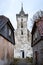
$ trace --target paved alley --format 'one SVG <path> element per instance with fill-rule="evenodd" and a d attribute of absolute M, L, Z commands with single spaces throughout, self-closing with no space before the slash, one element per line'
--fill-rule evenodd
<path fill-rule="evenodd" d="M 22 59 L 18 61 L 16 65 L 32 65 L 32 64 L 28 62 L 24 59 Z"/>

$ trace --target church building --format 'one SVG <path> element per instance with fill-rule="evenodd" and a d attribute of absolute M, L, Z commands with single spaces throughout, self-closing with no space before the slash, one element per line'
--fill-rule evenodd
<path fill-rule="evenodd" d="M 18 15 L 17 13 L 16 15 L 17 25 L 17 29 L 15 31 L 15 40 L 14 53 L 14 57 L 17 58 L 25 58 L 31 56 L 32 51 L 31 44 L 31 33 L 30 32 L 27 28 L 28 15 L 27 13 L 26 15 L 23 9 L 23 5 L 22 4 L 21 10 Z"/>

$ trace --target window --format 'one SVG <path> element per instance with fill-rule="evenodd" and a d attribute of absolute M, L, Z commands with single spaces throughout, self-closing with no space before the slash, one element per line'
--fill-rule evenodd
<path fill-rule="evenodd" d="M 20 20 L 23 21 L 23 19 Z"/>
<path fill-rule="evenodd" d="M 11 29 L 9 29 L 9 36 L 11 36 Z"/>
<path fill-rule="evenodd" d="M 23 22 L 21 22 L 21 28 L 23 28 Z"/>
<path fill-rule="evenodd" d="M 23 35 L 23 30 L 21 30 L 21 35 Z"/>

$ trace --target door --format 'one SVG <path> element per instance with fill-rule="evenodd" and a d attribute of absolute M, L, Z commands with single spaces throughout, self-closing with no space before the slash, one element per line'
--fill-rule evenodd
<path fill-rule="evenodd" d="M 24 51 L 22 51 L 22 58 L 24 58 Z"/>

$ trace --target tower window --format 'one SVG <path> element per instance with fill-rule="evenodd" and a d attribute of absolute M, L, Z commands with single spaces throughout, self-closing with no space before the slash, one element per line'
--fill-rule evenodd
<path fill-rule="evenodd" d="M 23 28 L 23 22 L 21 22 L 21 28 Z"/>
<path fill-rule="evenodd" d="M 23 19 L 20 20 L 23 21 Z"/>
<path fill-rule="evenodd" d="M 23 35 L 23 30 L 21 30 L 21 35 Z"/>

